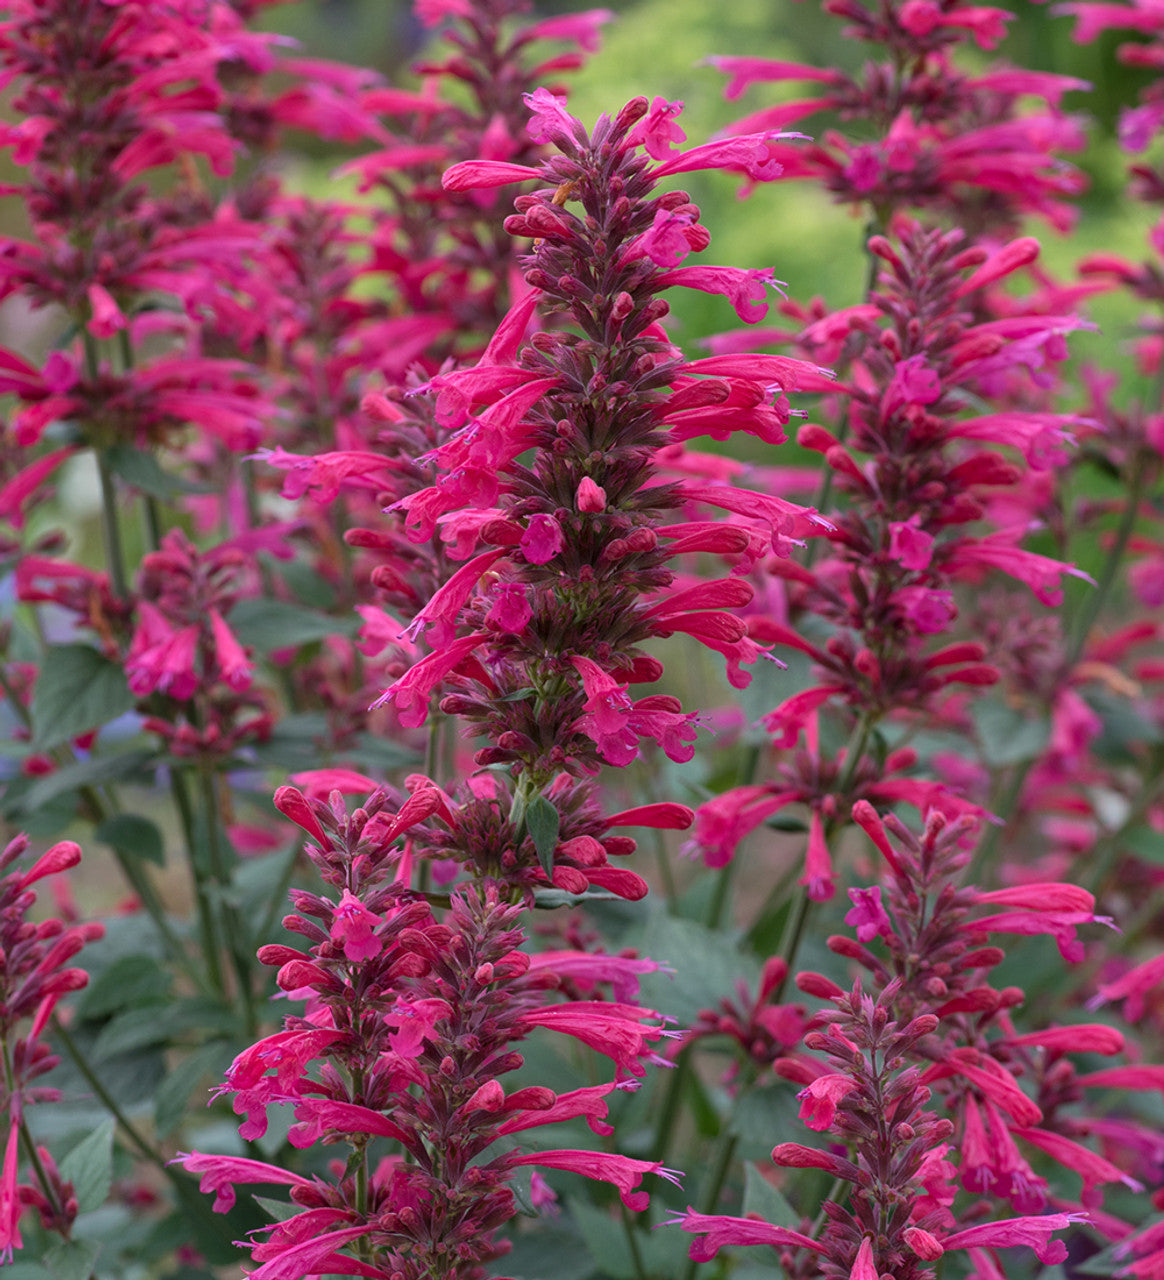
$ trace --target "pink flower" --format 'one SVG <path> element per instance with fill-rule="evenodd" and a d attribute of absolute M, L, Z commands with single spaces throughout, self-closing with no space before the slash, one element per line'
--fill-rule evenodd
<path fill-rule="evenodd" d="M 741 320 L 750 324 L 760 322 L 767 313 L 769 304 L 768 287 L 778 287 L 770 269 L 745 269 L 722 266 L 700 266 L 678 267 L 656 276 L 655 285 L 659 288 L 680 286 L 705 292 L 722 294 L 728 297 Z"/>
<path fill-rule="evenodd" d="M 831 1126 L 839 1103 L 859 1085 L 847 1076 L 831 1072 L 817 1078 L 797 1095 L 801 1102 L 799 1115 L 809 1129 L 824 1131 Z"/>
<path fill-rule="evenodd" d="M 346 888 L 335 911 L 334 921 L 330 933 L 332 940 L 342 946 L 344 954 L 349 961 L 360 961 L 369 959 L 381 952 L 384 945 L 383 940 L 375 935 L 375 930 L 383 921 L 368 908 Z"/>
<path fill-rule="evenodd" d="M 700 1214 L 689 1207 L 686 1214 L 679 1214 L 669 1222 L 703 1238 L 692 1243 L 689 1256 L 696 1262 L 711 1261 L 722 1247 L 733 1245 L 766 1245 L 776 1248 L 806 1248 L 822 1255 L 825 1248 L 817 1241 L 801 1233 L 773 1225 L 760 1219 Z"/>
<path fill-rule="evenodd" d="M 1164 983 L 1164 954 L 1160 954 L 1131 969 L 1113 982 L 1100 984 L 1096 994 L 1087 1001 L 1087 1008 L 1096 1008 L 1109 1000 L 1125 999 L 1124 1016 L 1133 1023 L 1143 1016 L 1146 1008 L 1145 996 Z"/>
<path fill-rule="evenodd" d="M 1016 1137 L 1023 1139 L 1047 1154 L 1062 1165 L 1079 1173 L 1082 1179 L 1084 1202 L 1087 1203 L 1089 1195 L 1097 1185 L 1110 1182 L 1121 1182 L 1136 1192 L 1143 1191 L 1143 1186 L 1106 1159 L 1067 1137 L 1049 1130 L 1034 1128 L 1017 1128 L 1012 1131 Z"/>
<path fill-rule="evenodd" d="M 942 1238 L 941 1243 L 945 1251 L 955 1248 L 989 1247 L 996 1248 L 1031 1247 L 1040 1261 L 1052 1267 L 1067 1257 L 1066 1247 L 1062 1242 L 1049 1239 L 1053 1232 L 1067 1229 L 1074 1222 L 1085 1220 L 1086 1215 L 1071 1213 L 1053 1213 L 1035 1216 L 1029 1216 L 984 1223 Z"/>
<path fill-rule="evenodd" d="M 182 1164 L 189 1173 L 201 1176 L 199 1188 L 202 1193 L 214 1192 L 216 1197 L 213 1210 L 218 1213 L 227 1213 L 235 1204 L 235 1183 L 262 1183 L 309 1187 L 313 1184 L 310 1180 L 283 1168 L 248 1158 L 194 1152 L 177 1154 L 174 1162 Z"/>
<path fill-rule="evenodd" d="M 562 551 L 565 545 L 565 540 L 560 524 L 553 516 L 546 514 L 536 514 L 531 517 L 525 533 L 521 540 L 520 547 L 525 558 L 529 563 L 541 565 L 547 563 Z"/>
<path fill-rule="evenodd" d="M 388 688 L 371 706 L 377 708 L 391 702 L 395 707 L 401 724 L 408 728 L 420 727 L 427 718 L 429 701 L 434 690 L 476 647 L 489 638 L 486 632 L 477 632 L 454 640 L 443 648 L 423 658 Z"/>
<path fill-rule="evenodd" d="M 127 322 L 125 316 L 108 290 L 98 283 L 91 283 L 86 290 L 91 312 L 88 328 L 95 336 L 102 339 L 112 338 L 117 331 L 125 329 Z"/>
<path fill-rule="evenodd" d="M 457 163 L 445 171 L 442 177 L 442 185 L 446 191 L 456 192 L 495 187 L 542 177 L 541 170 L 529 166 L 494 160 L 477 159 Z"/>
<path fill-rule="evenodd" d="M 245 650 L 218 611 L 212 608 L 209 613 L 219 678 L 235 691 L 243 691 L 250 686 L 253 665 L 248 658 Z"/>
<path fill-rule="evenodd" d="M 798 882 L 807 887 L 807 895 L 813 901 L 828 901 L 835 893 L 832 862 L 825 837 L 822 817 L 818 808 L 814 807 L 811 813 L 804 870 Z"/>
<path fill-rule="evenodd" d="M 486 618 L 486 625 L 511 634 L 519 634 L 523 632 L 532 618 L 532 609 L 530 605 L 526 586 L 520 583 L 499 583 L 492 588 L 491 594 L 493 603 Z"/>
<path fill-rule="evenodd" d="M 856 929 L 858 940 L 863 943 L 868 943 L 879 935 L 892 936 L 892 927 L 881 901 L 881 891 L 879 887 L 848 889 L 848 895 L 855 906 L 844 916 L 845 923 Z"/>
<path fill-rule="evenodd" d="M 662 1028 L 644 1024 L 642 1020 L 659 1016 L 655 1011 L 617 1002 L 595 1001 L 573 1001 L 522 1013 L 520 1021 L 527 1024 L 543 1026 L 574 1037 L 608 1057 L 615 1063 L 620 1080 L 627 1075 L 641 1078 L 646 1073 L 639 1058 L 650 1054 L 649 1043 L 668 1034 Z"/>
<path fill-rule="evenodd" d="M 727 865 L 743 839 L 796 796 L 795 792 L 773 792 L 769 786 L 753 785 L 727 791 L 700 806 L 695 815 L 695 832 L 682 851 L 689 856 L 700 856 L 709 869 Z"/>
<path fill-rule="evenodd" d="M 850 1280 L 879 1280 L 879 1272 L 873 1257 L 872 1239 L 867 1235 L 863 1237 L 850 1273 Z"/>
<path fill-rule="evenodd" d="M 629 131 L 626 138 L 626 146 L 642 145 L 653 160 L 662 161 L 674 152 L 675 147 L 686 140 L 687 134 L 674 122 L 681 113 L 684 105 L 681 101 L 670 102 L 657 95 L 653 100 L 650 109 Z"/>
<path fill-rule="evenodd" d="M 24 1244 L 18 1227 L 23 1207 L 19 1199 L 17 1183 L 19 1136 L 17 1119 L 14 1113 L 10 1120 L 2 1172 L 0 1176 L 0 1265 L 12 1260 L 14 1250 L 22 1248 Z"/>
<path fill-rule="evenodd" d="M 1016 544 L 1022 530 L 1001 530 L 976 539 L 965 539 L 955 544 L 946 555 L 943 566 L 953 574 L 962 569 L 994 568 L 1026 583 L 1042 603 L 1048 606 L 1059 606 L 1063 597 L 1060 585 L 1061 576 L 1066 573 L 1095 585 L 1090 575 L 1072 565 L 1035 553 L 1020 549 Z"/>
<path fill-rule="evenodd" d="M 579 512 L 598 513 L 605 509 L 607 502 L 607 496 L 603 488 L 595 483 L 589 476 L 581 478 L 576 493 L 576 505 Z"/>
<path fill-rule="evenodd" d="M 649 1193 L 636 1190 L 645 1174 L 654 1173 L 679 1186 L 678 1171 L 664 1168 L 660 1162 L 644 1161 L 621 1155 L 579 1150 L 552 1150 L 514 1157 L 501 1157 L 511 1167 L 533 1166 L 556 1169 L 611 1183 L 618 1189 L 623 1203 L 630 1209 L 638 1211 L 646 1209 L 649 1204 Z"/>
<path fill-rule="evenodd" d="M 920 571 L 926 569 L 930 564 L 934 542 L 934 536 L 920 528 L 920 517 L 916 515 L 904 522 L 892 522 L 889 526 L 891 537 L 889 555 L 898 561 L 905 568 L 912 571 Z"/>

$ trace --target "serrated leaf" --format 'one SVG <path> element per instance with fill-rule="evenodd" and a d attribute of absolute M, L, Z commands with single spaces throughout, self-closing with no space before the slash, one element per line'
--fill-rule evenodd
<path fill-rule="evenodd" d="M 154 1105 L 156 1130 L 159 1138 L 169 1137 L 185 1117 L 187 1104 L 194 1089 L 204 1077 L 220 1080 L 233 1054 L 230 1046 L 223 1040 L 201 1047 L 182 1060 L 168 1073 L 156 1092 Z"/>
<path fill-rule="evenodd" d="M 293 603 L 275 600 L 250 599 L 241 601 L 230 611 L 229 625 L 242 644 L 251 646 L 261 653 L 294 648 L 336 635 L 354 635 L 362 622 L 358 616 L 334 616 Z"/>
<path fill-rule="evenodd" d="M 747 1162 L 745 1166 L 745 1189 L 743 1205 L 743 1217 L 757 1214 L 767 1222 L 792 1230 L 799 1229 L 800 1219 L 786 1199 L 760 1172 L 755 1164 Z"/>
<path fill-rule="evenodd" d="M 560 829 L 560 814 L 552 803 L 543 795 L 538 795 L 531 800 L 525 810 L 525 823 L 536 849 L 540 865 L 548 878 L 552 878 L 554 862 L 554 854 L 558 841 Z"/>
<path fill-rule="evenodd" d="M 514 1241 L 512 1251 L 505 1257 L 505 1272 L 517 1280 L 585 1280 L 595 1272 L 595 1266 L 578 1234 L 561 1226 L 544 1224 L 535 1232 L 521 1233 Z"/>
<path fill-rule="evenodd" d="M 46 650 L 37 680 L 31 709 L 35 744 L 38 750 L 46 750 L 108 723 L 133 708 L 136 700 L 128 687 L 124 670 L 120 664 L 110 661 L 88 644 L 52 645 Z"/>
<path fill-rule="evenodd" d="M 1140 858 L 1147 862 L 1164 866 L 1164 833 L 1146 826 L 1139 826 L 1127 832 L 1122 839 L 1123 845 Z"/>
<path fill-rule="evenodd" d="M 773 1145 L 780 1135 L 792 1135 L 809 1146 L 812 1137 L 798 1117 L 799 1106 L 795 1088 L 786 1081 L 772 1086 L 764 1086 L 750 1090 L 742 1096 L 736 1108 L 731 1125 L 732 1132 L 738 1137 L 740 1158 L 747 1160 L 765 1160 L 769 1158 Z"/>
<path fill-rule="evenodd" d="M 565 907 L 573 907 L 584 904 L 607 901 L 612 902 L 625 902 L 626 900 L 619 895 L 607 890 L 589 890 L 583 894 L 573 894 L 565 890 L 552 887 L 536 887 L 534 891 L 534 906 L 538 909 L 557 909 Z"/>
<path fill-rule="evenodd" d="M 608 1212 L 590 1205 L 579 1199 L 573 1199 L 570 1205 L 570 1215 L 598 1269 L 613 1280 L 632 1280 L 635 1274 L 635 1266 L 623 1233 Z"/>
<path fill-rule="evenodd" d="M 55 1280 L 90 1280 L 97 1259 L 101 1251 L 101 1245 L 97 1242 L 72 1239 L 58 1243 L 45 1254 L 43 1260 L 44 1264 Z"/>
<path fill-rule="evenodd" d="M 94 833 L 96 839 L 110 846 L 125 857 L 147 861 L 159 866 L 164 866 L 164 844 L 162 834 L 156 824 L 140 815 L 125 813 L 108 818 L 97 827 Z"/>
<path fill-rule="evenodd" d="M 60 1163 L 59 1168 L 62 1178 L 74 1184 L 80 1212 L 90 1212 L 100 1207 L 106 1201 L 112 1181 L 114 1120 L 109 1117 L 71 1150 Z"/>
<path fill-rule="evenodd" d="M 196 484 L 164 469 L 153 454 L 127 444 L 119 444 L 105 451 L 105 459 L 111 471 L 133 488 L 144 494 L 169 502 L 182 495 L 213 492 L 210 486 Z"/>
<path fill-rule="evenodd" d="M 284 1201 L 256 1195 L 252 1195 L 253 1200 L 276 1222 L 282 1222 L 303 1212 L 302 1206 L 289 1201 Z"/>
<path fill-rule="evenodd" d="M 703 1009 L 716 1007 L 723 997 L 735 997 L 736 982 L 742 979 L 754 988 L 759 976 L 759 963 L 755 958 L 740 951 L 737 941 L 726 933 L 714 931 L 695 921 L 672 917 L 658 911 L 648 922 L 640 946 L 641 953 L 674 970 L 674 977 L 660 971 L 645 975 L 640 989 L 643 1003 L 677 1017 L 682 1025 L 693 1025 Z"/>
<path fill-rule="evenodd" d="M 121 1009 L 163 1003 L 170 990 L 170 977 L 153 956 L 141 954 L 132 954 L 117 958 L 90 983 L 81 994 L 75 1011 L 81 1019 L 91 1020 L 104 1017 Z"/>
<path fill-rule="evenodd" d="M 86 787 L 121 780 L 138 771 L 155 758 L 152 751 L 134 750 L 77 761 L 39 779 L 21 798 L 21 810 L 27 812 L 38 811 L 58 798 Z"/>
<path fill-rule="evenodd" d="M 987 698 L 973 704 L 972 713 L 986 764 L 993 767 L 1014 765 L 1032 759 L 1039 755 L 1047 745 L 1050 735 L 1050 720 L 1047 716 L 1032 717 L 999 701 Z"/>
<path fill-rule="evenodd" d="M 129 1009 L 117 1015 L 100 1033 L 93 1047 L 92 1055 L 95 1062 L 151 1046 L 164 1044 L 189 1032 L 230 1034 L 236 1031 L 237 1016 L 232 1010 L 217 1001 L 195 996 L 166 1006 Z"/>

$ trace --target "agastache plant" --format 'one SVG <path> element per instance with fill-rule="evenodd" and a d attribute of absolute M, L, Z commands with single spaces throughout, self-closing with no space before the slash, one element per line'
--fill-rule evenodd
<path fill-rule="evenodd" d="M 1162 774 L 1159 315 L 1148 315 L 1131 350 L 1141 387 L 1104 361 L 1123 323 L 1091 326 L 1123 293 L 1158 312 L 1160 228 L 1144 263 L 1126 249 L 1128 218 L 1159 200 L 1160 16 L 1149 2 L 986 7 L 957 0 L 826 0 L 824 21 L 782 22 L 779 48 L 730 44 L 747 14 L 716 14 L 714 65 L 761 109 L 700 146 L 691 115 L 650 86 L 589 130 L 563 96 L 609 13 L 532 14 L 521 0 L 419 0 L 412 33 L 430 33 L 408 80 L 324 62 L 285 39 L 250 30 L 266 0 L 21 0 L 0 28 L 13 180 L 2 260 L 0 488 L 3 815 L 42 859 L 8 863 L 0 1251 L 77 1280 L 143 1275 L 309 1277 L 687 1280 L 779 1265 L 792 1280 L 946 1276 L 1161 1274 L 1160 1133 Z M 1103 120 L 1086 133 L 1073 112 L 1085 80 L 994 60 L 1009 29 L 1031 45 L 1062 13 L 1082 40 L 1124 26 L 1145 92 L 1092 64 L 1133 158 L 1133 203 L 1113 218 Z M 704 264 L 711 226 L 740 220 L 719 198 L 741 182 L 749 204 L 738 268 Z M 1029 229 L 1040 222 L 1090 245 L 1078 281 L 1057 281 Z M 635 0 L 640 17 L 700 30 L 696 0 Z M 803 267 L 824 248 L 843 306 Z M 758 94 L 791 81 L 810 90 L 761 107 Z M 661 76 L 681 39 L 653 42 Z M 69 957 L 88 940 L 86 991 Z"/>
<path fill-rule="evenodd" d="M 283 788 L 275 803 L 314 839 L 306 848 L 333 896 L 297 891 L 285 927 L 313 943 L 306 953 L 281 944 L 261 949 L 262 962 L 279 968 L 277 982 L 292 998 L 309 1000 L 306 1012 L 236 1058 L 225 1078 L 246 1139 L 262 1137 L 270 1105 L 294 1106 L 293 1147 L 344 1141 L 353 1149 L 339 1180 L 308 1178 L 254 1159 L 195 1153 L 181 1158 L 225 1212 L 239 1183 L 287 1184 L 301 1212 L 278 1223 L 265 1241 L 251 1245 L 260 1280 L 330 1269 L 382 1277 L 476 1276 L 482 1263 L 504 1251 L 493 1232 L 518 1211 L 510 1184 L 520 1168 L 560 1169 L 611 1182 L 630 1209 L 644 1209 L 649 1197 L 637 1188 L 647 1172 L 675 1178 L 660 1164 L 604 1152 L 566 1149 L 523 1151 L 500 1139 L 583 1115 L 596 1133 L 608 1134 L 606 1094 L 643 1076 L 651 1045 L 667 1034 L 652 1011 L 622 1001 L 551 1000 L 559 981 L 554 967 L 635 988 L 637 966 L 562 952 L 539 963 L 520 948 L 519 908 L 505 903 L 500 886 L 487 880 L 455 892 L 447 916 L 437 923 L 427 902 L 406 887 L 412 853 L 396 843 L 446 799 L 432 786 L 420 788 L 392 814 L 382 790 L 348 816 L 339 794 L 310 804 L 295 788 Z M 534 1085 L 507 1092 L 500 1079 L 523 1064 L 515 1045 L 539 1026 L 575 1038 L 613 1060 L 616 1080 L 562 1094 Z M 379 1149 L 386 1139 L 402 1148 L 403 1156 Z"/>
<path fill-rule="evenodd" d="M 20 834 L 0 854 L 0 946 L 4 959 L 0 991 L 0 1049 L 4 1061 L 0 1092 L 6 1117 L 3 1164 L 0 1173 L 0 1266 L 13 1260 L 14 1251 L 23 1247 L 19 1221 L 26 1208 L 36 1209 L 45 1230 L 70 1240 L 79 1205 L 73 1183 L 62 1176 L 50 1152 L 36 1140 L 29 1125 L 29 1114 L 36 1106 L 61 1100 L 61 1091 L 41 1081 L 59 1062 L 46 1038 L 46 1031 L 62 998 L 88 985 L 89 973 L 69 964 L 85 945 L 103 936 L 100 923 L 70 924 L 52 917 L 36 922 L 28 918 L 37 896 L 32 885 L 78 866 L 82 853 L 72 841 L 60 841 L 23 868 L 14 865 L 28 850 L 28 838 Z"/>

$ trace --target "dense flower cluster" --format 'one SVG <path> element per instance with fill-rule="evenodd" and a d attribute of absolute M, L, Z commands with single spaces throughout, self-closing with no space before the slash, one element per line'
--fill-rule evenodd
<path fill-rule="evenodd" d="M 411 1280 L 540 1275 L 567 1250 L 578 1274 L 690 1279 L 721 1250 L 769 1245 L 793 1280 L 922 1280 L 943 1265 L 989 1280 L 1043 1265 L 1157 1277 L 1164 1236 L 1140 1202 L 1164 1175 L 1150 1094 L 1161 1089 L 1161 622 L 1161 228 L 1144 263 L 1095 252 L 1070 284 L 1051 278 L 1027 222 L 1072 228 L 1084 129 L 1062 106 L 1085 82 L 988 58 L 1026 12 L 949 0 L 824 0 L 865 63 L 815 67 L 798 30 L 780 61 L 758 48 L 713 59 L 734 98 L 760 82 L 806 82 L 820 92 L 763 108 L 711 140 L 687 139 L 681 102 L 644 95 L 584 126 L 560 83 L 597 50 L 604 9 L 540 18 L 524 0 L 417 0 L 411 36 L 427 40 L 409 82 L 319 60 L 250 27 L 268 0 L 18 0 L 0 27 L 0 75 L 18 116 L 0 128 L 26 217 L 0 245 L 0 393 L 0 683 L 6 727 L 0 816 L 49 850 L 22 872 L 23 836 L 5 850 L 0 884 L 4 1144 L 0 1247 L 58 1275 L 214 1274 L 247 1253 L 257 1280 L 340 1274 Z M 706 264 L 708 171 L 740 175 L 757 203 L 781 176 L 810 180 L 868 222 L 842 307 L 775 279 L 758 217 L 749 267 Z M 29 887 L 80 858 L 71 836 L 108 848 L 133 896 L 81 879 L 85 908 L 113 903 L 89 988 L 70 958 L 99 935 L 59 876 L 52 920 Z M 1090 299 L 1122 288 L 1149 309 L 1132 351 L 1142 382 L 1071 362 L 1095 334 Z M 1160 15 L 1138 2 L 1060 5 L 1080 40 L 1128 27 L 1124 63 L 1159 71 Z M 1135 197 L 1158 204 L 1164 185 L 1149 147 L 1164 120 L 1159 84 L 1122 113 Z M 69 1055 L 77 1134 L 37 1125 L 58 1050 Z M 324 148 L 349 182 L 342 201 L 316 175 Z M 720 314 L 744 327 L 689 345 Z M 283 162 L 304 133 L 313 158 Z"/>

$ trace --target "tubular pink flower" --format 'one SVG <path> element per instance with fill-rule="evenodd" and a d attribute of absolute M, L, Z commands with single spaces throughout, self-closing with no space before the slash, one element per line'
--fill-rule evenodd
<path fill-rule="evenodd" d="M 23 1207 L 19 1199 L 17 1183 L 19 1136 L 17 1119 L 15 1113 L 10 1119 L 9 1128 L 2 1170 L 0 1174 L 0 1265 L 12 1261 L 13 1251 L 23 1247 L 23 1241 L 18 1227 Z"/>
<path fill-rule="evenodd" d="M 942 1062 L 934 1064 L 923 1073 L 920 1081 L 927 1084 L 935 1080 L 959 1074 L 978 1088 L 984 1095 L 1010 1115 L 1019 1125 L 1034 1126 L 1042 1119 L 1042 1110 L 1022 1092 L 1014 1078 L 1004 1067 L 993 1059 L 972 1049 L 956 1050 Z"/>
<path fill-rule="evenodd" d="M 357 962 L 369 959 L 383 951 L 384 941 L 375 935 L 375 929 L 384 921 L 373 913 L 346 888 L 336 909 L 331 932 L 331 939 L 342 946 L 344 954 L 349 961 Z"/>
<path fill-rule="evenodd" d="M 390 703 L 394 705 L 402 725 L 411 728 L 420 727 L 427 718 L 429 701 L 434 689 L 483 642 L 489 639 L 488 633 L 476 632 L 452 641 L 442 649 L 423 658 L 380 695 L 372 705 L 373 709 Z"/>
<path fill-rule="evenodd" d="M 604 1098 L 617 1086 L 612 1082 L 602 1085 L 585 1087 L 558 1095 L 547 1108 L 510 1111 L 512 1115 L 498 1126 L 497 1133 L 503 1135 L 579 1117 L 585 1117 L 588 1125 L 593 1132 L 601 1136 L 609 1136 L 614 1133 L 614 1127 L 604 1122 L 609 1110 Z"/>
<path fill-rule="evenodd" d="M 798 882 L 806 887 L 808 896 L 813 901 L 827 901 L 833 897 L 835 890 L 833 866 L 825 837 L 823 819 L 819 809 L 814 807 L 811 813 L 804 870 Z"/>
<path fill-rule="evenodd" d="M 1067 1257 L 1066 1246 L 1059 1241 L 1051 1241 L 1052 1233 L 1066 1229 L 1073 1223 L 1086 1220 L 1087 1215 L 1076 1213 L 1054 1213 L 1022 1217 L 986 1223 L 943 1237 L 940 1242 L 945 1251 L 985 1246 L 995 1248 L 1030 1247 L 1045 1265 L 1055 1265 Z"/>
<path fill-rule="evenodd" d="M 678 1225 L 688 1232 L 704 1237 L 693 1242 L 689 1252 L 692 1259 L 698 1262 L 712 1261 L 722 1247 L 733 1245 L 766 1245 L 776 1248 L 805 1248 L 822 1255 L 826 1251 L 820 1243 L 800 1233 L 756 1219 L 700 1214 L 689 1207 L 685 1214 L 679 1214 L 669 1221 L 668 1225 Z"/>
<path fill-rule="evenodd" d="M 766 316 L 769 304 L 768 287 L 778 287 L 770 269 L 744 269 L 720 266 L 688 266 L 666 271 L 655 278 L 655 285 L 661 288 L 679 286 L 724 295 L 730 300 L 740 319 L 749 324 L 757 323 Z"/>
<path fill-rule="evenodd" d="M 442 185 L 445 190 L 453 192 L 492 188 L 532 179 L 539 179 L 543 177 L 541 169 L 503 161 L 478 159 L 460 162 L 447 169 L 442 176 Z"/>
<path fill-rule="evenodd" d="M 1096 1008 L 1110 1000 L 1125 1000 L 1124 1016 L 1133 1023 L 1143 1016 L 1146 1006 L 1144 996 L 1164 983 L 1164 953 L 1134 967 L 1113 982 L 1100 984 L 1095 995 L 1087 1001 L 1087 1008 Z"/>
<path fill-rule="evenodd" d="M 661 1027 L 643 1025 L 643 1019 L 659 1017 L 656 1011 L 616 1002 L 573 1001 L 522 1013 L 520 1021 L 531 1026 L 542 1026 L 576 1038 L 615 1062 L 620 1080 L 628 1075 L 640 1078 L 646 1074 L 639 1059 L 650 1054 L 649 1043 L 667 1034 Z"/>
<path fill-rule="evenodd" d="M 313 1184 L 310 1180 L 283 1168 L 248 1158 L 194 1152 L 178 1154 L 173 1162 L 182 1164 L 188 1172 L 201 1177 L 199 1188 L 204 1194 L 212 1192 L 216 1195 L 213 1211 L 226 1214 L 234 1205 L 236 1199 L 234 1187 L 240 1183 L 262 1183 L 309 1187 Z"/>
<path fill-rule="evenodd" d="M 617 1188 L 624 1204 L 631 1210 L 640 1211 L 648 1207 L 651 1198 L 646 1191 L 635 1191 L 645 1174 L 654 1173 L 679 1186 L 679 1175 L 677 1171 L 664 1168 L 660 1162 L 644 1161 L 621 1155 L 579 1150 L 551 1150 L 515 1157 L 509 1157 L 507 1162 L 513 1167 L 531 1166 L 557 1169 L 578 1174 L 592 1179 L 609 1182 Z"/>
<path fill-rule="evenodd" d="M 1085 1197 L 1098 1185 L 1111 1182 L 1120 1182 L 1137 1192 L 1144 1190 L 1142 1184 L 1106 1159 L 1067 1137 L 1049 1130 L 1019 1127 L 1011 1130 L 1015 1137 L 1022 1139 L 1041 1150 L 1062 1165 L 1079 1173 L 1083 1181 L 1083 1193 Z"/>
<path fill-rule="evenodd" d="M 742 171 L 755 181 L 770 181 L 780 176 L 784 167 L 771 156 L 767 142 L 801 136 L 787 133 L 774 133 L 767 135 L 746 135 L 710 142 L 669 158 L 661 163 L 651 174 L 656 179 L 677 174 L 708 169 L 725 169 Z"/>
<path fill-rule="evenodd" d="M 253 667 L 244 649 L 217 609 L 209 609 L 209 615 L 219 677 L 232 689 L 241 692 L 250 686 Z"/>
<path fill-rule="evenodd" d="M 797 1095 L 801 1102 L 799 1115 L 809 1129 L 824 1131 L 831 1126 L 839 1103 L 859 1086 L 850 1077 L 831 1072 L 817 1078 Z"/>

